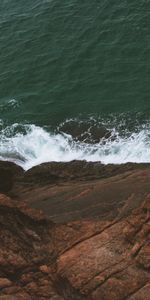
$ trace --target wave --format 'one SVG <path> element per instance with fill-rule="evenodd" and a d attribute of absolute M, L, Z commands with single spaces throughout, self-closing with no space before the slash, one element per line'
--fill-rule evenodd
<path fill-rule="evenodd" d="M 18 101 L 15 99 L 8 99 L 10 100 L 6 100 L 0 104 L 0 113 L 3 113 L 7 111 L 14 110 L 19 107 L 19 101 Z"/>
<path fill-rule="evenodd" d="M 97 142 L 97 140 L 92 143 L 91 141 L 84 139 L 83 140 L 76 138 L 72 135 L 62 131 L 62 126 L 59 126 L 59 131 L 51 132 L 44 128 L 34 125 L 26 125 L 14 124 L 1 130 L 0 143 L 0 159 L 12 161 L 22 166 L 26 170 L 36 165 L 44 162 L 57 161 L 86 160 L 89 161 L 99 161 L 104 164 L 120 164 L 129 162 L 142 163 L 150 163 L 150 127 L 148 123 L 135 130 L 134 132 L 125 132 L 123 129 L 124 135 L 116 128 L 109 128 L 109 135 L 104 134 Z"/>

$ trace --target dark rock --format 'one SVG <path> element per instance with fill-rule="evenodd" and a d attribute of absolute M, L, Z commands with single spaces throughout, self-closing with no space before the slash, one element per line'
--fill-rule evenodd
<path fill-rule="evenodd" d="M 11 162 L 5 161 L 0 161 L 0 191 L 1 193 L 5 193 L 9 192 L 12 188 L 16 179 L 22 175 L 24 171 L 23 170 L 21 167 Z"/>
<path fill-rule="evenodd" d="M 99 143 L 102 138 L 105 138 L 105 141 L 109 138 L 111 137 L 111 131 L 110 131 L 104 127 L 104 125 L 93 124 L 95 123 L 91 121 L 91 123 L 86 122 L 70 121 L 65 123 L 60 127 L 59 126 L 59 131 L 66 133 L 72 136 L 75 140 L 87 143 Z"/>
<path fill-rule="evenodd" d="M 99 162 L 91 162 L 74 160 L 70 162 L 55 162 L 43 163 L 32 168 L 27 171 L 24 176 L 22 181 L 26 184 L 33 185 L 38 185 L 53 184 L 57 183 L 81 180 L 83 181 L 106 178 L 110 177 L 127 172 L 128 171 L 145 168 L 150 166 L 147 164 L 140 164 L 127 163 L 123 165 L 113 165 L 115 164 L 104 165 Z"/>

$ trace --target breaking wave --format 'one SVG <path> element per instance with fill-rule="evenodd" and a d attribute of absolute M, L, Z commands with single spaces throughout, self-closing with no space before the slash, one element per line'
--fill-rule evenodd
<path fill-rule="evenodd" d="M 121 131 L 116 127 L 111 128 L 108 126 L 107 130 L 103 131 L 105 133 L 98 139 L 97 137 L 92 144 L 91 128 L 91 122 L 86 132 L 88 136 L 82 133 L 76 137 L 70 133 L 62 131 L 64 123 L 51 133 L 48 129 L 33 125 L 24 125 L 14 124 L 3 129 L 1 129 L 0 144 L 0 159 L 12 161 L 20 165 L 26 170 L 36 165 L 44 162 L 57 161 L 85 160 L 90 161 L 99 161 L 105 164 L 119 164 L 128 162 L 145 163 L 150 163 L 150 127 L 149 123 L 143 125 L 131 132 L 123 130 Z M 65 124 L 69 124 L 73 121 L 66 121 Z M 83 139 L 79 138 L 83 136 Z M 91 141 L 89 138 L 90 134 Z"/>

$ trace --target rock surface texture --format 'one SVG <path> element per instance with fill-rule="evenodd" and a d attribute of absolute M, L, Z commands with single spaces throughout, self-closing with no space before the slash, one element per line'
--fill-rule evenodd
<path fill-rule="evenodd" d="M 6 183 L 1 178 L 0 211 L 0 300 L 30 299 L 71 300 L 148 300 L 150 296 L 150 248 L 149 241 L 150 221 L 149 217 L 150 207 L 150 165 L 135 165 L 129 164 L 122 166 L 109 166 L 105 167 L 97 163 L 93 164 L 82 162 L 73 162 L 69 164 L 44 164 L 25 172 L 14 165 L 7 165 L 1 162 L 0 169 L 7 168 L 7 180 L 11 175 L 11 184 L 6 191 Z M 3 193 L 7 191 L 7 196 Z"/>

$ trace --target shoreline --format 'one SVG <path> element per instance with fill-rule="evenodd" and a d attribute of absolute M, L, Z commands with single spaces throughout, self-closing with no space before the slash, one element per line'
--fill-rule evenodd
<path fill-rule="evenodd" d="M 145 121 L 145 124 L 137 125 L 136 124 L 134 129 L 133 124 L 128 124 L 127 120 L 122 120 L 122 123 L 116 124 L 116 121 L 111 120 L 107 120 L 106 124 L 102 122 L 95 124 L 96 121 L 81 122 L 76 120 L 68 122 L 67 120 L 56 128 L 52 130 L 32 124 L 14 124 L 1 130 L 1 140 L 2 142 L 0 147 L 1 159 L 10 160 L 17 163 L 26 170 L 41 163 L 57 161 L 58 162 L 69 162 L 73 160 L 83 160 L 95 162 L 100 161 L 104 164 L 122 164 L 130 162 L 141 163 L 141 162 L 145 163 L 150 162 L 149 130 L 149 121 Z"/>

